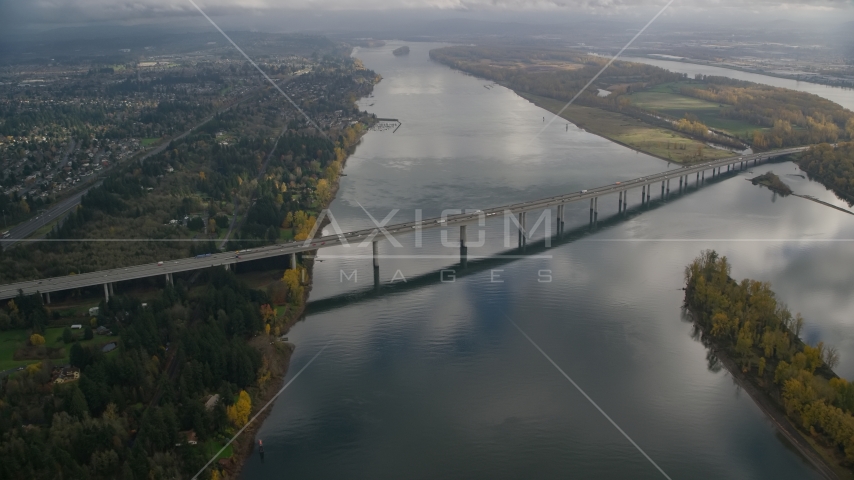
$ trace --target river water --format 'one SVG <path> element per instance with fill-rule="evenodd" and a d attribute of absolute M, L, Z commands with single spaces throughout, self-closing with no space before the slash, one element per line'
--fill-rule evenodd
<path fill-rule="evenodd" d="M 706 185 L 669 200 L 640 209 L 640 191 L 629 192 L 629 213 L 618 217 L 616 196 L 599 198 L 599 227 L 590 230 L 588 204 L 567 205 L 566 224 L 571 238 L 521 252 L 505 247 L 503 219 L 486 221 L 487 242 L 477 248 L 478 228 L 469 226 L 469 266 L 464 270 L 457 265 L 457 231 L 448 232 L 444 247 L 439 230 L 425 232 L 418 247 L 414 235 L 399 246 L 380 242 L 380 289 L 373 288 L 370 247 L 338 247 L 320 252 L 307 316 L 288 335 L 297 346 L 287 378 L 294 381 L 276 402 L 257 436 L 264 441 L 267 458 L 250 457 L 243 472 L 243 479 L 304 478 L 615 478 L 665 478 L 554 366 L 559 367 L 672 479 L 819 479 L 810 466 L 789 446 L 726 371 L 712 367 L 681 310 L 684 267 L 703 249 L 713 248 L 732 259 L 734 276 L 769 280 L 781 298 L 807 318 L 806 338 L 836 344 L 843 358 L 838 373 L 854 378 L 854 327 L 851 320 L 854 274 L 846 260 L 853 253 L 854 217 L 800 197 L 779 197 L 743 179 L 773 169 L 796 191 L 848 208 L 789 162 L 758 167 Z M 372 225 L 362 207 L 380 222 L 395 208 L 391 223 L 456 208 L 478 209 L 594 187 L 675 167 L 557 121 L 540 133 L 549 114 L 506 89 L 429 61 L 428 50 L 438 45 L 412 43 L 409 56 L 395 57 L 390 52 L 402 44 L 391 42 L 382 48 L 358 50 L 355 55 L 385 78 L 359 107 L 403 123 L 399 130 L 369 132 L 348 162 L 332 211 L 342 230 Z M 542 223 L 533 240 L 545 237 Z M 500 251 L 517 257 L 488 257 Z M 540 214 L 529 213 L 529 227 Z"/>

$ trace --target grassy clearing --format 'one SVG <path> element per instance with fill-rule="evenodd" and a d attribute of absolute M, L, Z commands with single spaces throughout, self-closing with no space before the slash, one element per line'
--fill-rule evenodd
<path fill-rule="evenodd" d="M 13 355 L 18 349 L 27 345 L 30 331 L 23 329 L 0 332 L 0 371 L 39 362 L 35 360 L 13 360 Z M 62 337 L 65 327 L 53 327 L 45 330 L 45 347 L 62 348 L 66 349 L 64 358 L 51 359 L 56 364 L 68 363 L 71 344 L 64 344 Z M 82 340 L 83 330 L 73 330 L 75 338 L 79 338 L 78 342 L 83 346 L 101 346 L 118 340 L 118 337 L 110 336 L 96 336 L 89 340 Z M 85 325 L 85 322 L 78 322 Z"/>
<path fill-rule="evenodd" d="M 695 115 L 706 125 L 714 129 L 723 131 L 733 136 L 743 137 L 752 135 L 753 130 L 764 130 L 766 129 L 740 120 L 736 120 L 723 117 L 720 113 L 730 105 L 720 104 L 679 94 L 681 83 L 671 83 L 656 86 L 646 91 L 634 93 L 624 96 L 631 101 L 632 105 L 647 110 L 664 114 L 676 118 L 681 118 L 688 114 Z"/>
<path fill-rule="evenodd" d="M 712 148 L 701 142 L 664 128 L 655 127 L 633 118 L 624 115 L 595 108 L 573 105 L 566 109 L 561 116 L 569 121 L 590 132 L 644 153 L 677 163 L 691 163 L 732 156 L 732 152 Z M 555 113 L 564 106 L 565 102 L 529 94 L 519 94 L 540 107 Z"/>
<path fill-rule="evenodd" d="M 223 442 L 211 439 L 204 443 L 203 447 L 206 455 L 208 457 L 212 456 L 221 450 L 225 442 Z M 233 445 L 229 444 L 222 452 L 218 454 L 215 460 L 230 458 L 233 454 Z"/>
<path fill-rule="evenodd" d="M 143 147 L 147 147 L 155 144 L 160 142 L 162 138 L 156 137 L 158 138 L 145 138 L 140 141 L 140 145 Z"/>

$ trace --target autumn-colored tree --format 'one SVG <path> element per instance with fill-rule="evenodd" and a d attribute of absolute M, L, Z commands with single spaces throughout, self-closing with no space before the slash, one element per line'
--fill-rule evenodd
<path fill-rule="evenodd" d="M 260 312 L 264 323 L 270 323 L 276 318 L 276 313 L 274 309 L 268 304 L 263 304 L 260 308 Z"/>
<path fill-rule="evenodd" d="M 38 334 L 32 334 L 29 338 L 30 344 L 34 346 L 40 346 L 45 344 L 45 339 L 42 335 Z"/>
<path fill-rule="evenodd" d="M 238 399 L 233 405 L 227 407 L 227 416 L 232 424 L 237 427 L 242 427 L 248 421 L 249 415 L 251 412 L 251 399 L 249 395 L 245 390 L 241 390 L 239 394 Z"/>
<path fill-rule="evenodd" d="M 282 279 L 286 286 L 287 286 L 291 303 L 298 305 L 302 304 L 304 290 L 300 280 L 300 274 L 301 268 L 293 269 L 286 270 Z"/>
<path fill-rule="evenodd" d="M 30 207 L 28 203 L 27 203 L 25 199 L 21 199 L 19 203 L 19 207 L 22 212 L 25 213 L 29 213 L 30 211 Z"/>

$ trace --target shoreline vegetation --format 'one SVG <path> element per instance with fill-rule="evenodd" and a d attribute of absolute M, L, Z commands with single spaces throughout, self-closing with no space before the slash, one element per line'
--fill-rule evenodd
<path fill-rule="evenodd" d="M 784 147 L 854 139 L 854 113 L 828 100 L 812 94 L 722 77 L 697 75 L 693 78 L 647 64 L 616 61 L 560 116 L 584 129 L 635 150 L 673 162 L 689 164 L 729 156 L 748 148 L 758 151 Z M 579 52 L 540 48 L 488 46 L 453 46 L 430 50 L 431 59 L 457 70 L 501 84 L 541 107 L 555 113 L 561 110 L 608 61 L 604 58 Z"/>
<path fill-rule="evenodd" d="M 854 385 L 832 372 L 839 359 L 837 350 L 820 342 L 813 347 L 799 338 L 805 322 L 799 314 L 793 315 L 776 297 L 769 283 L 746 279 L 738 283 L 730 277 L 731 266 L 726 257 L 721 257 L 713 250 L 703 251 L 685 270 L 685 307 L 701 334 L 701 342 L 710 349 L 710 365 L 719 360 L 724 365 L 785 437 L 826 477 L 832 479 L 854 479 Z"/>
<path fill-rule="evenodd" d="M 281 338 L 289 332 L 290 328 L 303 319 L 312 284 L 314 263 L 313 258 L 316 251 L 312 251 L 311 259 L 303 258 L 303 266 L 294 272 L 305 271 L 307 281 L 303 282 L 297 280 L 302 288 L 299 302 L 295 309 L 289 311 L 281 317 L 279 328 L 274 332 L 275 336 Z M 274 402 L 258 416 L 254 423 L 245 429 L 240 438 L 235 440 L 233 463 L 228 469 L 238 477 L 246 461 L 256 450 L 255 436 L 275 405 Z M 258 394 L 257 407 L 263 406 L 277 394 L 288 372 L 292 353 L 296 349 L 293 344 L 287 343 L 288 348 L 278 357 L 277 368 L 277 374 L 271 380 Z M 352 155 L 364 135 L 368 132 L 370 128 L 360 128 L 350 140 L 341 150 L 337 173 L 330 186 L 329 193 L 322 201 L 320 209 L 325 209 L 336 197 L 346 160 Z M 322 226 L 329 221 L 326 217 L 314 236 L 318 237 L 322 235 Z M 250 418 L 258 412 L 253 409 Z M 287 272 L 282 281 L 287 281 Z M 381 77 L 377 77 L 377 84 Z M 271 286 L 270 291 L 276 287 Z"/>

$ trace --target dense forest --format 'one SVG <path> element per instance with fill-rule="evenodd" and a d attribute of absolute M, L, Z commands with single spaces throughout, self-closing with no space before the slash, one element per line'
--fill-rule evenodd
<path fill-rule="evenodd" d="M 776 297 L 768 283 L 747 279 L 737 282 L 730 277 L 731 265 L 714 251 L 705 251 L 685 269 L 686 287 L 685 302 L 694 320 L 702 329 L 704 338 L 720 354 L 732 359 L 748 381 L 755 385 L 784 411 L 793 424 L 827 450 L 834 460 L 850 469 L 854 467 L 854 385 L 836 375 L 832 370 L 838 361 L 837 350 L 820 342 L 814 346 L 804 343 L 799 336 L 805 323 L 800 314 L 793 315 Z"/>
<path fill-rule="evenodd" d="M 850 203 L 854 203 L 854 142 L 840 143 L 834 147 L 828 144 L 821 144 L 812 147 L 802 154 L 798 162 L 799 166 L 811 176 L 814 177 Z"/>
<path fill-rule="evenodd" d="M 285 347 L 264 334 L 278 329 L 276 316 L 266 293 L 249 289 L 231 274 L 220 269 L 210 269 L 206 288 L 193 298 L 182 282 L 166 288 L 159 297 L 144 304 L 130 297 L 113 296 L 92 319 L 92 327 L 105 326 L 118 336 L 118 348 L 108 353 L 73 342 L 70 347 L 70 364 L 80 372 L 78 380 L 58 383 L 54 365 L 49 359 L 33 365 L 0 381 L 0 479 L 43 479 L 66 478 L 110 479 L 190 478 L 204 465 L 213 453 L 223 444 L 223 440 L 246 423 L 255 397 L 273 375 L 272 366 Z M 15 317 L 16 324 L 25 323 L 37 339 L 50 313 L 38 296 L 17 297 L 0 310 L 0 317 Z M 198 445 L 187 443 L 191 431 Z M 219 401 L 208 401 L 212 395 L 218 395 Z"/>

